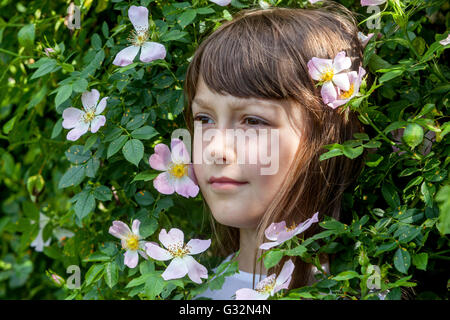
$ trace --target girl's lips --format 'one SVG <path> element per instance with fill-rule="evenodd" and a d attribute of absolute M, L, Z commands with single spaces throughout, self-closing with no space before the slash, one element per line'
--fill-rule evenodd
<path fill-rule="evenodd" d="M 213 189 L 218 190 L 235 190 L 249 183 L 247 182 L 213 182 L 210 184 Z"/>

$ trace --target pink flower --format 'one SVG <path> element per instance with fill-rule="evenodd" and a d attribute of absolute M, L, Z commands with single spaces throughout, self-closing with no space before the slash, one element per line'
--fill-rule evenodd
<path fill-rule="evenodd" d="M 308 229 L 313 223 L 318 222 L 318 211 L 312 217 L 301 223 L 299 225 L 288 228 L 287 229 L 285 221 L 277 223 L 272 223 L 265 231 L 265 237 L 273 242 L 262 243 L 259 248 L 265 250 L 267 250 L 271 248 L 279 245 Z"/>
<path fill-rule="evenodd" d="M 153 181 L 154 188 L 163 194 L 172 194 L 175 192 L 187 198 L 194 197 L 198 194 L 199 190 L 193 168 L 192 164 L 190 164 L 190 157 L 184 144 L 180 139 L 172 139 L 171 144 L 171 148 L 172 152 L 170 152 L 168 146 L 164 144 L 157 144 L 155 147 L 155 153 L 150 156 L 149 163 L 152 168 L 164 172 L 158 175 Z"/>
<path fill-rule="evenodd" d="M 347 91 L 350 89 L 350 84 L 349 79 L 346 73 L 339 73 L 342 71 L 351 67 L 351 60 L 349 57 L 345 57 L 345 51 L 340 51 L 333 60 L 329 59 L 323 59 L 314 57 L 307 63 L 310 76 L 315 80 L 319 81 L 322 86 L 321 93 L 322 98 L 325 104 L 332 102 L 337 99 L 337 93 L 335 85 L 342 90 Z"/>
<path fill-rule="evenodd" d="M 187 274 L 192 281 L 196 283 L 202 283 L 201 278 L 208 278 L 207 269 L 195 260 L 191 255 L 200 253 L 208 249 L 211 243 L 211 240 L 192 239 L 184 246 L 184 233 L 180 230 L 176 228 L 171 228 L 168 233 L 163 228 L 158 236 L 160 241 L 166 249 L 160 247 L 153 243 L 146 243 L 146 253 L 153 259 L 161 261 L 172 260 L 167 268 L 162 275 L 164 280 L 168 280 L 182 278 Z"/>
<path fill-rule="evenodd" d="M 375 6 L 380 5 L 386 2 L 386 0 L 361 0 L 361 6 Z"/>
<path fill-rule="evenodd" d="M 226 6 L 230 4 L 231 2 L 231 0 L 209 0 L 212 2 L 220 6 Z"/>
<path fill-rule="evenodd" d="M 259 282 L 256 286 L 255 290 L 247 288 L 240 289 L 236 291 L 236 300 L 265 300 L 279 291 L 283 289 L 287 289 L 291 280 L 293 271 L 295 267 L 292 261 L 287 260 L 277 278 L 275 274 L 271 275 Z"/>
<path fill-rule="evenodd" d="M 445 46 L 449 44 L 450 44 L 450 34 L 449 34 L 446 39 L 444 39 L 438 42 L 442 45 Z"/>
<path fill-rule="evenodd" d="M 44 52 L 49 58 L 51 54 L 57 52 L 52 48 L 46 48 L 45 47 Z"/>
<path fill-rule="evenodd" d="M 329 106 L 334 109 L 341 105 L 346 103 L 359 93 L 359 89 L 362 79 L 366 72 L 362 67 L 359 67 L 358 74 L 356 71 L 352 71 L 347 74 L 350 83 L 350 87 L 348 91 L 344 91 L 338 88 L 337 89 L 337 97 L 334 101 L 327 104 Z"/>
<path fill-rule="evenodd" d="M 309 0 L 310 4 L 313 4 L 317 2 L 321 1 L 323 0 Z"/>
<path fill-rule="evenodd" d="M 67 140 L 75 141 L 89 130 L 93 133 L 97 132 L 101 126 L 105 125 L 106 119 L 104 115 L 100 115 L 104 110 L 106 106 L 108 97 L 104 97 L 97 105 L 100 95 L 96 89 L 92 89 L 92 91 L 88 91 L 83 93 L 81 98 L 84 111 L 76 108 L 70 107 L 64 110 L 62 117 L 63 119 L 62 127 L 66 129 L 73 129 L 67 133 Z"/>
<path fill-rule="evenodd" d="M 142 237 L 140 236 L 139 231 L 140 221 L 136 219 L 133 222 L 132 226 L 132 230 L 124 223 L 121 221 L 113 221 L 113 225 L 109 229 L 109 233 L 114 236 L 120 239 L 121 241 L 122 248 L 126 250 L 124 257 L 124 264 L 131 268 L 135 268 L 137 266 L 139 258 L 139 254 L 145 259 L 149 259 L 145 252 L 145 247 L 146 241 L 142 241 Z"/>
<path fill-rule="evenodd" d="M 166 55 L 166 49 L 161 43 L 147 41 L 150 37 L 148 29 L 148 8 L 141 6 L 131 6 L 128 12 L 128 16 L 134 27 L 134 29 L 129 39 L 132 45 L 121 50 L 116 56 L 113 62 L 114 65 L 121 66 L 126 66 L 132 63 L 141 48 L 140 60 L 147 63 L 157 59 L 164 59 Z"/>
<path fill-rule="evenodd" d="M 367 36 L 362 33 L 363 32 L 358 32 L 358 38 L 364 48 L 370 40 L 374 35 L 374 33 L 369 33 Z"/>

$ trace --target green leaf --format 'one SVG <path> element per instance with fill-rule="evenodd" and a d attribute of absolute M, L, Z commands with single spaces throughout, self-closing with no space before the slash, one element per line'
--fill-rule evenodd
<path fill-rule="evenodd" d="M 21 28 L 18 33 L 18 40 L 20 45 L 29 48 L 33 46 L 35 38 L 35 25 L 33 24 L 28 24 Z"/>
<path fill-rule="evenodd" d="M 136 129 L 135 130 L 131 132 L 131 136 L 136 139 L 146 140 L 150 139 L 155 136 L 159 134 L 153 127 L 149 126 L 143 126 L 143 127 Z"/>
<path fill-rule="evenodd" d="M 93 264 L 86 274 L 85 279 L 85 285 L 88 286 L 93 282 L 98 280 L 100 279 L 102 275 L 102 271 L 104 270 L 105 264 Z"/>
<path fill-rule="evenodd" d="M 307 252 L 307 248 L 305 246 L 301 245 L 298 246 L 292 249 L 285 251 L 285 253 L 283 254 L 290 256 L 302 256 Z"/>
<path fill-rule="evenodd" d="M 417 269 L 426 271 L 427 267 L 428 259 L 428 254 L 426 253 L 421 253 L 413 255 L 412 259 L 413 263 L 417 268 Z"/>
<path fill-rule="evenodd" d="M 333 280 L 338 281 L 349 280 L 357 277 L 358 278 L 362 277 L 356 272 L 354 271 L 345 271 L 338 274 L 338 275 L 332 278 Z"/>
<path fill-rule="evenodd" d="M 349 146 L 344 145 L 342 150 L 344 155 L 349 158 L 352 159 L 354 159 L 361 155 L 363 153 L 364 149 L 362 146 L 359 146 L 355 148 L 353 148 Z"/>
<path fill-rule="evenodd" d="M 161 276 L 160 274 L 150 274 L 147 278 L 145 284 L 145 288 L 144 286 L 145 293 L 150 300 L 152 300 L 161 293 L 165 285 L 165 281 L 164 280 Z"/>
<path fill-rule="evenodd" d="M 43 58 L 41 59 L 46 59 L 44 63 L 40 65 L 40 66 L 33 74 L 30 79 L 31 80 L 41 77 L 58 69 L 56 60 L 55 60 L 48 58 Z"/>
<path fill-rule="evenodd" d="M 337 156 L 343 155 L 343 151 L 340 149 L 333 149 L 329 151 L 320 155 L 319 160 L 321 161 Z"/>
<path fill-rule="evenodd" d="M 400 199 L 398 194 L 394 187 L 390 184 L 388 183 L 384 183 L 386 184 L 383 184 L 381 189 L 383 197 L 391 208 L 397 208 L 400 204 Z"/>
<path fill-rule="evenodd" d="M 108 147 L 107 154 L 107 158 L 109 158 L 119 151 L 127 141 L 129 136 L 123 135 L 118 138 L 112 141 Z"/>
<path fill-rule="evenodd" d="M 85 217 L 91 212 L 95 209 L 95 199 L 93 195 L 90 190 L 88 191 L 84 190 L 80 195 L 74 207 L 75 212 L 78 218 L 81 220 Z"/>
<path fill-rule="evenodd" d="M 107 187 L 102 185 L 95 188 L 93 192 L 93 196 L 98 200 L 103 201 L 110 201 L 112 198 L 112 193 L 111 189 Z"/>
<path fill-rule="evenodd" d="M 57 94 L 55 98 L 55 107 L 58 108 L 60 104 L 61 104 L 67 100 L 68 99 L 69 99 L 72 93 L 72 86 L 73 85 L 69 84 L 58 88 L 58 90 Z"/>
<path fill-rule="evenodd" d="M 83 180 L 85 177 L 85 167 L 83 166 L 73 166 L 63 175 L 59 183 L 58 188 L 60 189 L 65 188 L 71 186 L 76 186 L 80 184 Z"/>
<path fill-rule="evenodd" d="M 142 172 L 136 175 L 132 182 L 137 181 L 150 181 L 157 177 L 161 172 L 156 172 L 158 173 L 147 171 L 146 172 Z"/>
<path fill-rule="evenodd" d="M 130 139 L 124 146 L 122 150 L 125 159 L 137 166 L 142 158 L 143 158 L 144 152 L 144 147 L 143 143 L 139 140 L 135 139 Z"/>
<path fill-rule="evenodd" d="M 379 82 L 381 83 L 386 82 L 395 78 L 403 74 L 404 70 L 402 69 L 396 69 L 391 71 L 390 71 L 384 74 L 379 78 Z"/>
<path fill-rule="evenodd" d="M 82 93 L 86 91 L 88 86 L 88 81 L 82 78 L 77 80 L 72 84 L 72 87 L 74 92 Z"/>
<path fill-rule="evenodd" d="M 83 146 L 79 145 L 72 145 L 65 153 L 65 154 L 68 160 L 72 163 L 76 165 L 84 164 L 85 163 L 89 160 L 91 156 L 91 151 L 83 152 L 84 150 Z"/>
<path fill-rule="evenodd" d="M 181 27 L 183 29 L 192 22 L 195 18 L 197 13 L 196 10 L 192 9 L 187 9 L 180 15 L 177 22 Z"/>
<path fill-rule="evenodd" d="M 407 250 L 403 248 L 398 248 L 394 256 L 394 265 L 397 270 L 402 273 L 407 274 L 407 272 L 410 266 L 411 260 L 410 254 Z"/>
<path fill-rule="evenodd" d="M 105 267 L 104 270 L 104 278 L 107 285 L 111 288 L 112 288 L 117 284 L 119 275 L 119 270 L 117 264 L 113 262 L 108 262 Z"/>
<path fill-rule="evenodd" d="M 271 250 L 265 255 L 264 260 L 264 264 L 266 269 L 272 268 L 273 266 L 277 265 L 283 256 L 283 252 L 280 250 Z"/>

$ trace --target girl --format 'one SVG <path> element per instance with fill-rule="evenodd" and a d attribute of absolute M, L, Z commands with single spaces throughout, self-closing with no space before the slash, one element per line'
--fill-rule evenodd
<path fill-rule="evenodd" d="M 339 219 L 341 197 L 346 187 L 353 182 L 362 168 L 362 156 L 352 160 L 342 156 L 319 162 L 319 155 L 327 150 L 321 146 L 353 139 L 353 134 L 363 131 L 356 115 L 347 109 L 342 113 L 324 103 L 320 90 L 309 73 L 308 62 L 313 58 L 332 59 L 342 50 L 351 60 L 350 70 L 357 70 L 362 64 L 363 47 L 358 39 L 358 30 L 352 13 L 340 4 L 324 2 L 321 8 L 307 9 L 274 8 L 270 9 L 249 9 L 241 11 L 230 21 L 226 22 L 200 44 L 187 70 L 185 89 L 188 104 L 184 112 L 188 128 L 194 138 L 193 162 L 195 174 L 207 209 L 214 218 L 213 225 L 217 240 L 219 253 L 228 260 L 238 251 L 239 274 L 227 278 L 221 290 L 207 291 L 200 296 L 216 299 L 231 299 L 237 289 L 255 287 L 255 277 L 280 272 L 284 259 L 272 270 L 265 270 L 262 263 L 256 263 L 261 254 L 259 247 L 265 241 L 264 232 L 271 223 L 283 221 L 289 226 L 303 222 L 319 211 L 319 221 L 324 215 Z M 242 151 L 248 156 L 261 151 L 255 143 L 246 144 L 245 150 L 239 150 L 231 143 L 222 139 L 226 129 L 247 131 L 251 129 L 261 135 L 264 129 L 278 131 L 278 169 L 276 174 L 261 175 L 262 164 L 239 163 L 237 154 Z M 301 287 L 312 283 L 314 269 L 311 265 L 293 257 L 295 269 L 288 289 Z M 198 127 L 202 133 L 213 128 L 222 134 L 207 140 L 198 136 Z M 315 222 L 303 235 L 308 238 L 320 230 Z M 328 257 L 324 256 L 321 262 L 326 273 L 328 269 Z"/>

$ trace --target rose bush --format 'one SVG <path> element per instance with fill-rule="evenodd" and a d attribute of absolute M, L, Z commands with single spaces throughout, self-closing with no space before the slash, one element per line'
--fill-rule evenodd
<path fill-rule="evenodd" d="M 191 57 L 201 41 L 222 23 L 244 8 L 280 6 L 300 8 L 322 5 L 322 1 L 293 0 L 237 1 L 110 0 L 65 2 L 37 0 L 23 1 L 4 0 L 0 4 L 0 204 L 0 299 L 190 299 L 207 288 L 220 289 L 226 276 L 237 271 L 237 261 L 226 262 L 213 271 L 223 258 L 214 256 L 208 245 L 214 246 L 214 237 L 202 209 L 202 199 L 192 173 L 189 156 L 178 141 L 171 141 L 171 132 L 186 125 L 181 113 L 184 107 L 183 80 Z M 363 69 L 344 75 L 345 55 L 334 60 L 316 59 L 310 63 L 314 79 L 319 81 L 327 103 L 339 113 L 344 107 L 354 110 L 367 131 L 344 143 L 324 146 L 321 161 L 335 156 L 357 158 L 368 148 L 365 167 L 356 184 L 344 194 L 342 222 L 327 218 L 319 223 L 324 230 L 308 239 L 287 236 L 273 245 L 263 258 L 266 268 L 274 266 L 285 256 L 298 256 L 316 266 L 319 271 L 315 285 L 283 291 L 292 271 L 291 265 L 286 265 L 278 283 L 273 275 L 254 290 L 246 289 L 237 295 L 278 299 L 399 299 L 406 296 L 416 299 L 447 299 L 450 219 L 449 152 L 448 118 L 450 79 L 449 58 L 449 6 L 447 1 L 396 0 L 380 1 L 340 0 L 359 15 L 361 40 L 365 46 Z M 319 259 L 321 252 L 332 256 L 330 275 L 321 270 Z M 74 278 L 73 265 L 80 269 L 80 287 L 73 289 Z M 368 5 L 378 5 L 381 10 L 367 12 Z M 380 29 L 373 27 L 378 18 Z M 183 238 L 192 239 L 185 246 Z"/>

